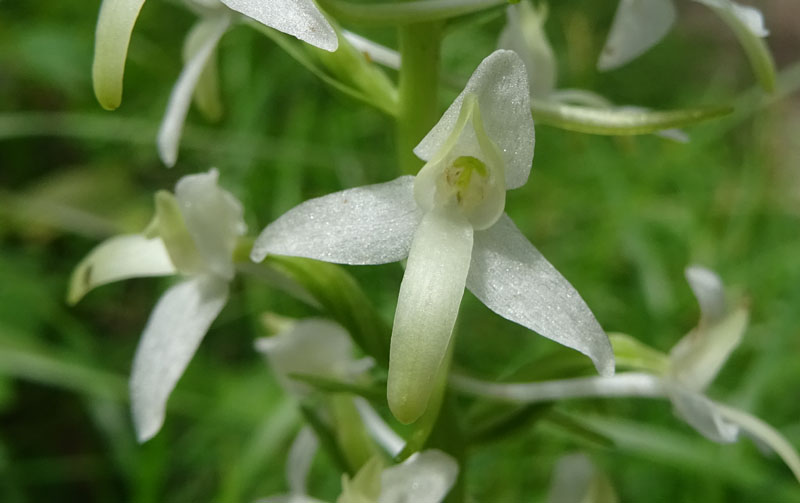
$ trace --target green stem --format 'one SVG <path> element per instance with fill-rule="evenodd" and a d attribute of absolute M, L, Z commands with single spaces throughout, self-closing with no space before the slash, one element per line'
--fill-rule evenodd
<path fill-rule="evenodd" d="M 438 21 L 471 13 L 506 4 L 508 0 L 421 0 L 397 3 L 382 3 L 376 4 L 356 3 L 340 0 L 319 0 L 319 4 L 323 9 L 338 19 L 355 23 L 374 25 L 404 25 L 416 23 Z"/>
<path fill-rule="evenodd" d="M 399 44 L 402 59 L 399 80 L 399 111 L 397 121 L 397 155 L 401 172 L 405 174 L 416 174 L 424 163 L 413 154 L 413 149 L 435 124 L 439 116 L 437 98 L 438 94 L 439 76 L 440 45 L 442 33 L 442 23 L 434 22 L 403 26 L 399 28 Z"/>

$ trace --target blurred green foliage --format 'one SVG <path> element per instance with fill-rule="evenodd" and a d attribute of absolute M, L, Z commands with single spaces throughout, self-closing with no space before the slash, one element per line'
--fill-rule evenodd
<path fill-rule="evenodd" d="M 258 32 L 241 25 L 225 36 L 219 49 L 225 112 L 220 124 L 208 124 L 194 111 L 190 112 L 178 166 L 168 171 L 158 161 L 153 139 L 172 84 L 179 73 L 182 38 L 193 21 L 192 14 L 173 2 L 147 2 L 132 38 L 122 107 L 114 113 L 102 112 L 91 91 L 90 66 L 98 1 L 63 0 L 56 2 L 4 2 L 0 16 L 0 501 L 239 502 L 282 491 L 285 453 L 300 420 L 299 410 L 280 390 L 251 343 L 260 334 L 256 316 L 267 309 L 291 316 L 309 316 L 315 311 L 256 281 L 243 279 L 174 393 L 164 431 L 144 446 L 135 444 L 127 407 L 127 372 L 141 330 L 165 280 L 135 280 L 101 288 L 70 310 L 63 301 L 71 268 L 105 235 L 142 229 L 151 214 L 153 192 L 171 188 L 179 176 L 218 166 L 222 184 L 243 200 L 251 233 L 305 199 L 344 188 L 396 177 L 390 119 L 327 88 Z M 800 101 L 788 92 L 800 83 L 796 54 L 783 58 L 782 93 L 771 99 L 750 88 L 752 76 L 734 42 L 705 17 L 677 30 L 644 57 L 618 71 L 599 75 L 593 68 L 616 2 L 554 2 L 547 30 L 560 60 L 561 86 L 591 88 L 615 101 L 662 109 L 708 103 L 734 103 L 736 114 L 690 129 L 691 143 L 677 144 L 652 136 L 625 138 L 594 137 L 539 126 L 532 179 L 509 195 L 507 210 L 527 236 L 579 290 L 606 330 L 628 333 L 664 351 L 693 325 L 699 313 L 681 271 L 695 261 L 716 269 L 737 295 L 748 297 L 754 315 L 744 342 L 709 393 L 712 397 L 753 412 L 781 430 L 795 446 L 800 445 L 800 402 L 795 391 L 800 379 L 800 143 Z M 512 436 L 480 444 L 465 471 L 474 502 L 543 501 L 554 461 L 565 452 L 583 448 L 608 473 L 623 501 L 799 501 L 800 488 L 779 460 L 763 457 L 749 440 L 725 447 L 709 443 L 672 415 L 667 403 L 620 400 L 562 403 L 545 420 L 518 424 Z M 549 355 L 569 352 L 494 315 L 467 293 L 461 312 L 455 364 L 488 377 L 528 372 Z M 446 73 L 465 77 L 494 46 L 504 15 L 497 9 L 450 23 L 443 53 Z M 391 318 L 402 269 L 395 265 L 350 269 L 388 322 Z M 332 500 L 339 486 L 329 459 L 318 456 L 311 488 Z M 392 30 L 366 30 L 367 34 L 393 46 Z"/>

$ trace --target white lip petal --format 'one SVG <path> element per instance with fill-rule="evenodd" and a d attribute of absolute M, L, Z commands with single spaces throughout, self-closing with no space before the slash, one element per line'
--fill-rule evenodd
<path fill-rule="evenodd" d="M 219 0 L 232 9 L 267 26 L 288 34 L 317 47 L 332 52 L 338 48 L 338 39 L 336 33 L 327 20 L 317 7 L 312 0 Z"/>
<path fill-rule="evenodd" d="M 719 276 L 713 271 L 707 268 L 697 265 L 693 265 L 686 268 L 685 273 L 685 277 L 697 300 L 700 307 L 702 322 L 707 324 L 717 322 L 725 315 L 726 309 L 726 304 L 724 288 L 723 284 Z"/>
<path fill-rule="evenodd" d="M 377 43 L 358 34 L 347 30 L 341 30 L 342 36 L 355 48 L 359 51 L 368 55 L 370 60 L 392 69 L 400 69 L 401 57 L 399 52 Z"/>
<path fill-rule="evenodd" d="M 318 448 L 319 442 L 314 432 L 310 427 L 306 426 L 301 429 L 295 438 L 290 448 L 286 466 L 286 477 L 290 492 L 293 494 L 307 494 L 307 478 L 311 468 L 312 463 Z"/>
<path fill-rule="evenodd" d="M 437 372 L 447 351 L 463 293 L 472 250 L 473 232 L 471 224 L 456 212 L 438 208 L 426 213 L 415 234 L 399 294 L 391 341 L 387 389 L 389 406 L 396 418 L 405 423 L 413 422 L 426 410 Z"/>
<path fill-rule="evenodd" d="M 214 276 L 201 276 L 175 285 L 165 292 L 154 309 L 145 328 L 134 358 L 130 382 L 131 403 L 135 428 L 140 442 L 149 440 L 159 431 L 164 421 L 166 405 L 169 396 L 188 365 L 211 324 L 226 303 L 228 296 L 228 283 Z"/>
<path fill-rule="evenodd" d="M 501 151 L 505 165 L 505 176 L 506 188 L 511 189 L 519 187 L 525 183 L 529 174 L 533 157 L 535 138 L 534 125 L 530 109 L 530 103 L 527 72 L 524 64 L 518 55 L 512 51 L 497 50 L 483 60 L 473 74 L 462 92 L 449 107 L 440 120 L 413 151 L 420 158 L 428 162 L 437 153 L 449 137 L 459 117 L 464 97 L 469 94 L 476 95 L 486 133 Z"/>
<path fill-rule="evenodd" d="M 676 12 L 673 0 L 620 0 L 608 37 L 598 62 L 598 69 L 602 71 L 611 70 L 626 64 L 645 52 L 661 40 L 671 28 L 676 18 Z"/>
<path fill-rule="evenodd" d="M 220 39 L 230 25 L 230 19 L 226 14 L 201 21 L 195 28 L 195 37 L 203 40 L 192 57 L 187 62 L 174 86 L 169 99 L 166 111 L 159 130 L 157 141 L 159 154 L 163 163 L 169 167 L 173 167 L 177 159 L 180 138 L 188 111 L 196 86 L 214 51 Z"/>
<path fill-rule="evenodd" d="M 162 240 L 157 238 L 149 239 L 141 235 L 123 235 L 111 238 L 94 248 L 76 267 L 71 277 L 67 301 L 71 304 L 78 302 L 83 296 L 95 287 L 119 280 L 138 277 L 160 276 L 174 274 L 176 270 L 171 261 Z"/>
<path fill-rule="evenodd" d="M 422 216 L 413 195 L 413 176 L 404 176 L 390 182 L 353 188 L 304 202 L 286 213 L 264 229 L 254 244 L 251 254 L 252 261 L 260 262 L 269 254 L 273 254 L 304 257 L 344 264 L 379 264 L 397 261 L 407 257 L 413 235 Z"/>
<path fill-rule="evenodd" d="M 93 84 L 96 97 L 102 106 L 109 110 L 115 109 L 121 104 L 124 70 L 128 48 L 132 32 L 137 18 L 145 0 L 103 0 L 99 13 L 95 37 L 95 49 L 92 70 Z"/>
<path fill-rule="evenodd" d="M 241 203 L 229 192 L 219 187 L 218 182 L 219 174 L 215 168 L 206 173 L 184 176 L 176 183 L 175 196 L 188 231 L 199 253 L 203 257 L 205 264 L 209 271 L 229 279 L 234 276 L 233 254 L 238 238 L 245 233 L 246 227 L 243 218 L 243 209 Z"/>
<path fill-rule="evenodd" d="M 374 409 L 367 400 L 361 397 L 355 397 L 354 403 L 361 419 L 371 437 L 392 457 L 397 456 L 403 449 L 406 443 L 402 437 L 395 433 Z"/>
<path fill-rule="evenodd" d="M 451 489 L 455 482 L 459 471 L 458 465 L 452 457 L 441 451 L 432 449 L 418 453 L 411 457 L 404 463 L 390 467 L 384 470 L 381 476 L 381 492 L 377 503 L 402 503 L 406 502 L 423 503 L 440 503 Z"/>
<path fill-rule="evenodd" d="M 495 225 L 486 230 L 475 233 L 475 244 L 466 287 L 494 312 L 559 343 L 584 353 L 592 359 L 600 374 L 611 375 L 614 371 L 614 356 L 607 336 L 584 301 L 572 286 L 519 231 L 508 216 L 504 214 Z"/>

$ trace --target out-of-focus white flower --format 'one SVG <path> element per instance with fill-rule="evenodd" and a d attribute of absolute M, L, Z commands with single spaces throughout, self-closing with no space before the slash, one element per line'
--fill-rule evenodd
<path fill-rule="evenodd" d="M 606 475 L 599 470 L 584 453 L 575 453 L 562 456 L 555 465 L 548 496 L 548 503 L 618 503 L 618 497 Z"/>
<path fill-rule="evenodd" d="M 143 442 L 154 436 L 163 424 L 167 400 L 211 324 L 225 305 L 229 292 L 229 283 L 234 277 L 233 253 L 238 239 L 246 230 L 239 201 L 231 194 L 218 186 L 218 172 L 212 169 L 208 173 L 185 176 L 177 182 L 174 195 L 163 190 L 156 195 L 156 217 L 144 234 L 116 236 L 99 245 L 76 267 L 71 280 L 68 301 L 73 304 L 95 287 L 121 279 L 179 274 L 186 279 L 167 290 L 156 305 L 146 325 L 134 358 L 130 384 L 131 401 L 134 423 L 139 440 Z"/>
<path fill-rule="evenodd" d="M 668 398 L 679 416 L 700 433 L 711 440 L 722 443 L 729 443 L 737 440 L 741 431 L 774 450 L 784 461 L 800 482 L 800 457 L 793 446 L 775 429 L 754 416 L 711 400 L 704 393 L 732 352 L 740 343 L 748 322 L 747 307 L 727 308 L 722 281 L 713 271 L 699 266 L 691 266 L 686 269 L 686 278 L 700 305 L 701 313 L 699 324 L 673 347 L 666 361 L 665 372 L 623 372 L 610 377 L 591 377 L 529 383 L 491 383 L 464 376 L 453 376 L 451 382 L 457 388 L 469 393 L 525 403 L 583 397 L 627 397 Z"/>
<path fill-rule="evenodd" d="M 158 135 L 159 154 L 167 166 L 174 165 L 177 158 L 178 144 L 185 118 L 193 95 L 202 111 L 212 117 L 220 113 L 216 89 L 217 83 L 215 50 L 220 39 L 237 17 L 243 16 L 290 35 L 327 51 L 335 51 L 338 46 L 338 38 L 334 30 L 312 0 L 185 0 L 188 6 L 199 13 L 200 19 L 188 36 L 184 48 L 185 65 L 172 91 L 166 113 Z M 124 70 L 131 34 L 145 0 L 103 0 L 98 17 L 92 73 L 96 97 L 103 107 L 111 111 L 121 104 Z"/>
<path fill-rule="evenodd" d="M 612 70 L 629 62 L 642 54 L 660 41 L 669 31 L 676 19 L 676 10 L 673 0 L 621 0 L 619 4 L 607 39 L 598 61 L 598 70 Z M 753 7 L 744 6 L 730 0 L 693 0 L 709 7 L 720 15 L 728 14 L 731 21 L 735 22 L 752 36 L 762 38 L 767 36 L 769 32 L 764 25 L 763 16 L 759 10 Z"/>
<path fill-rule="evenodd" d="M 413 151 L 427 163 L 416 177 L 405 176 L 387 183 L 355 188 L 305 202 L 276 220 L 259 235 L 250 258 L 259 262 L 268 254 L 300 256 L 344 264 L 378 264 L 408 259 L 396 311 L 391 344 L 387 399 L 394 415 L 403 422 L 415 421 L 426 409 L 438 371 L 446 353 L 465 286 L 494 312 L 589 356 L 603 375 L 613 374 L 613 355 L 607 337 L 578 293 L 518 230 L 504 211 L 506 190 L 522 186 L 528 178 L 533 157 L 534 133 L 525 66 L 514 52 L 499 50 L 487 57 L 478 67 L 463 90 L 438 123 Z"/>

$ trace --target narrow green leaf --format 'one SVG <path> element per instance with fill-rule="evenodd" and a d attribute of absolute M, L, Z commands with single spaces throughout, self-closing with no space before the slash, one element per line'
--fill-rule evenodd
<path fill-rule="evenodd" d="M 381 388 L 359 385 L 316 375 L 301 373 L 290 373 L 288 377 L 306 384 L 326 393 L 346 393 L 361 396 L 371 401 L 382 405 L 386 405 L 386 395 L 385 390 Z"/>
<path fill-rule="evenodd" d="M 469 434 L 469 444 L 491 442 L 512 436 L 524 429 L 530 428 L 543 418 L 552 407 L 553 403 L 536 403 L 511 408 L 503 411 L 481 424 L 476 426 Z M 494 403 L 495 408 L 498 408 L 498 404 Z"/>
<path fill-rule="evenodd" d="M 570 435 L 598 446 L 606 448 L 612 448 L 616 445 L 612 438 L 590 424 L 577 419 L 571 415 L 556 409 L 551 409 L 543 419 L 566 432 Z"/>
<path fill-rule="evenodd" d="M 662 130 L 683 127 L 726 115 L 733 111 L 732 106 L 712 106 L 666 111 L 647 111 L 624 109 L 604 109 L 565 104 L 540 100 L 532 100 L 532 114 L 537 124 L 544 124 L 572 131 L 602 135 L 629 135 L 650 134 Z"/>
<path fill-rule="evenodd" d="M 330 458 L 331 462 L 337 467 L 340 472 L 347 473 L 353 477 L 354 473 L 349 467 L 344 454 L 341 450 L 337 442 L 335 434 L 310 405 L 306 404 L 301 404 L 300 409 L 303 416 L 308 424 L 314 431 L 320 441 L 320 445 Z"/>

